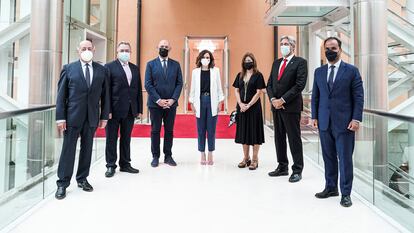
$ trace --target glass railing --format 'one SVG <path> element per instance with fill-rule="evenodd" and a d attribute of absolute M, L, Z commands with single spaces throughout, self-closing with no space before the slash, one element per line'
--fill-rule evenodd
<path fill-rule="evenodd" d="M 354 155 L 354 192 L 358 194 L 372 204 L 389 216 L 402 226 L 410 231 L 414 231 L 414 169 L 412 168 L 414 164 L 414 117 L 393 114 L 365 109 L 362 126 L 356 135 L 356 141 Z M 311 124 L 309 109 L 310 95 L 304 95 L 304 111 L 302 115 L 302 132 L 303 144 L 305 156 L 312 160 L 315 164 L 323 168 L 323 161 L 318 132 Z"/>
<path fill-rule="evenodd" d="M 24 213 L 56 190 L 56 174 L 63 138 L 57 131 L 55 121 L 55 110 L 53 106 L 40 110 L 41 108 L 21 110 L 12 112 L 4 112 L 0 113 L 0 230 L 12 222 Z M 92 157 L 93 162 L 98 161 L 104 154 L 105 142 L 103 138 L 95 138 Z"/>

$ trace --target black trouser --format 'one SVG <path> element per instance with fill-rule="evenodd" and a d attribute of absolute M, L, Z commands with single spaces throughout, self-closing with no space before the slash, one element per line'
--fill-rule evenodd
<path fill-rule="evenodd" d="M 289 144 L 290 150 L 293 158 L 293 162 L 294 162 L 292 167 L 293 173 L 301 174 L 303 167 L 303 150 L 301 136 L 300 124 L 301 114 L 299 113 L 288 113 L 280 111 L 273 111 L 274 132 L 274 136 L 277 158 L 279 165 L 284 169 L 288 169 L 287 147 L 286 138 L 287 133 Z"/>
<path fill-rule="evenodd" d="M 176 106 L 171 108 L 164 109 L 158 108 L 150 108 L 151 130 L 151 151 L 154 158 L 160 158 L 160 134 L 162 121 L 164 125 L 164 139 L 163 152 L 166 158 L 173 155 L 171 150 L 173 143 L 173 134 L 174 122 L 176 114 Z"/>
<path fill-rule="evenodd" d="M 124 118 L 113 118 L 108 121 L 106 128 L 106 150 L 105 148 L 106 167 L 111 167 L 116 168 L 117 154 L 116 149 L 117 151 L 118 130 L 120 134 L 120 145 L 119 150 L 120 156 L 119 161 L 119 165 L 122 169 L 130 166 L 130 150 L 131 134 L 133 129 L 134 123 L 134 117 L 130 108 L 128 115 Z"/>
<path fill-rule="evenodd" d="M 58 169 L 58 176 L 57 185 L 63 187 L 68 187 L 73 173 L 77 143 L 79 136 L 81 136 L 81 141 L 78 167 L 76 176 L 76 180 L 79 182 L 84 181 L 88 177 L 90 168 L 94 134 L 97 127 L 90 127 L 88 122 L 86 119 L 82 127 L 68 127 L 64 132 L 64 139 Z"/>

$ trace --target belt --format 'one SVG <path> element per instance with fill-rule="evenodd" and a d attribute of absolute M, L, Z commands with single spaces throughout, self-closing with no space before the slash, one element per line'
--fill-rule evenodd
<path fill-rule="evenodd" d="M 210 93 L 208 92 L 204 92 L 202 93 L 201 94 L 201 95 L 206 96 L 210 96 Z"/>

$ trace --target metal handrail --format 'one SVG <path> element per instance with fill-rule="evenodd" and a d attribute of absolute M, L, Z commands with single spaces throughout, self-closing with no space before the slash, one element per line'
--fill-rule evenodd
<path fill-rule="evenodd" d="M 370 114 L 384 117 L 391 118 L 395 120 L 403 121 L 411 123 L 414 123 L 414 117 L 412 116 L 403 115 L 399 114 L 392 113 L 379 110 L 373 109 L 364 109 L 364 113 L 366 113 Z"/>
<path fill-rule="evenodd" d="M 0 112 L 0 120 L 8 118 L 14 117 L 25 114 L 30 113 L 43 111 L 53 109 L 57 106 L 55 105 L 41 105 L 41 106 L 29 108 L 22 109 L 10 111 Z"/>

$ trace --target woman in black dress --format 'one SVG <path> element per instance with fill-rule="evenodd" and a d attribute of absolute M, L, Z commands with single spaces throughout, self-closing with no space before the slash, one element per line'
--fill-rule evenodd
<path fill-rule="evenodd" d="M 255 170 L 258 166 L 258 152 L 261 144 L 264 143 L 264 129 L 260 96 L 262 94 L 266 87 L 263 76 L 257 69 L 257 63 L 253 53 L 247 53 L 243 56 L 242 63 L 242 71 L 237 76 L 233 84 L 237 101 L 237 125 L 235 142 L 243 145 L 244 158 L 238 165 L 239 168 L 244 168 L 248 166 L 250 170 Z M 250 146 L 253 146 L 253 158 L 251 161 L 249 154 Z"/>

